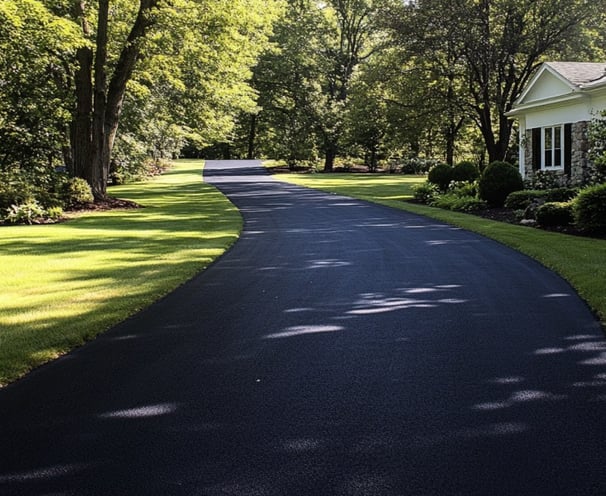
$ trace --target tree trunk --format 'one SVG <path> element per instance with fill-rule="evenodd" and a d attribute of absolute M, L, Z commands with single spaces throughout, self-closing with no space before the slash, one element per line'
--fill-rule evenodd
<path fill-rule="evenodd" d="M 455 139 L 455 134 L 452 125 L 450 125 L 447 130 L 446 135 L 446 161 L 447 165 L 452 166 L 454 165 Z"/>
<path fill-rule="evenodd" d="M 107 104 L 107 76 L 106 71 L 109 15 L 109 0 L 99 0 L 95 62 L 94 67 L 94 84 L 92 130 L 92 158 L 89 170 L 86 178 L 91 186 L 93 194 L 96 200 L 102 200 L 106 197 L 107 177 L 103 172 L 106 150 L 106 143 L 105 128 Z M 109 162 L 109 155 L 106 160 Z"/>
<path fill-rule="evenodd" d="M 70 126 L 70 139 L 72 151 L 72 168 L 70 172 L 73 176 L 87 179 L 85 173 L 88 169 L 92 159 L 92 128 L 91 124 L 92 106 L 92 83 L 91 79 L 93 55 L 89 48 L 80 48 L 77 53 L 78 66 L 75 76 L 76 105 L 73 118 Z"/>
<path fill-rule="evenodd" d="M 251 119 L 249 131 L 248 140 L 247 159 L 250 160 L 254 159 L 255 151 L 256 132 L 257 122 L 257 114 L 251 114 Z"/>
<path fill-rule="evenodd" d="M 93 63 L 93 50 L 87 46 L 77 49 L 76 58 L 78 67 L 75 73 L 75 88 L 76 98 L 74 114 L 70 125 L 71 165 L 70 172 L 72 176 L 87 179 L 85 173 L 88 169 L 92 159 L 92 129 L 91 122 L 93 95 L 92 73 Z M 78 0 L 74 5 L 74 17 L 80 20 L 84 36 L 90 36 L 90 28 L 85 16 L 85 4 Z"/>
<path fill-rule="evenodd" d="M 331 143 L 326 147 L 325 154 L 324 172 L 332 172 L 334 168 L 334 164 L 337 153 L 336 152 L 336 147 Z"/>
<path fill-rule="evenodd" d="M 111 157 L 122 109 L 127 84 L 131 77 L 140 52 L 140 43 L 153 21 L 149 14 L 151 10 L 157 6 L 160 0 L 141 0 L 138 15 L 118 59 L 109 86 L 107 82 L 107 58 L 109 7 L 109 0 L 99 0 L 98 17 L 94 57 L 91 49 L 86 48 L 78 51 L 79 68 L 76 74 L 76 109 L 71 128 L 74 163 L 74 175 L 88 180 L 96 200 L 103 200 L 106 196 Z M 81 19 L 84 33 L 89 35 L 89 28 L 85 18 L 85 2 L 78 1 L 75 5 L 76 16 Z"/>

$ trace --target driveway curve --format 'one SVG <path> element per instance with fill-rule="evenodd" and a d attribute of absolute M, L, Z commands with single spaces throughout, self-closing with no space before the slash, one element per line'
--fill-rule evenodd
<path fill-rule="evenodd" d="M 256 161 L 211 161 L 206 164 L 205 179 L 222 190 L 241 209 L 245 222 L 241 238 L 217 263 L 154 305 L 85 346 L 0 391 L 0 494 L 289 495 L 606 495 L 606 343 L 597 320 L 566 282 L 534 261 L 489 239 L 416 215 L 286 184 L 271 178 Z"/>

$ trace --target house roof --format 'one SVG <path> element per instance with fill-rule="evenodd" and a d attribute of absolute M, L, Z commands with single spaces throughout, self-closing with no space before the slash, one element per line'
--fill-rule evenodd
<path fill-rule="evenodd" d="M 582 88 L 588 85 L 594 85 L 601 80 L 606 83 L 606 63 L 578 62 L 546 62 L 544 65 L 552 69 L 574 86 Z"/>
<path fill-rule="evenodd" d="M 599 88 L 601 92 L 606 86 L 606 62 L 546 62 L 541 65 L 513 105 L 512 109 L 505 114 L 511 117 L 523 112 L 527 109 L 569 101 L 583 97 L 586 93 Z"/>

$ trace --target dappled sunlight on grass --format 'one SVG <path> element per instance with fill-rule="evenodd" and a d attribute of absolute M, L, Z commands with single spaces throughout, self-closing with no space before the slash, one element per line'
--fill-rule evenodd
<path fill-rule="evenodd" d="M 115 187 L 109 191 L 112 196 L 137 201 L 143 208 L 77 214 L 69 222 L 53 225 L 0 227 L 0 282 L 4 291 L 0 295 L 0 384 L 4 384 L 35 366 L 59 355 L 108 328 L 167 293 L 205 267 L 237 239 L 241 224 L 241 218 L 235 207 L 212 187 L 202 182 L 202 161 L 181 162 L 167 173 L 149 182 Z"/>
<path fill-rule="evenodd" d="M 409 176 L 389 174 L 336 173 L 334 174 L 282 174 L 275 176 L 291 183 L 315 188 L 340 194 L 362 198 L 377 198 L 385 200 L 402 200 L 412 198 L 413 192 L 412 187 L 426 180 L 424 176 Z"/>

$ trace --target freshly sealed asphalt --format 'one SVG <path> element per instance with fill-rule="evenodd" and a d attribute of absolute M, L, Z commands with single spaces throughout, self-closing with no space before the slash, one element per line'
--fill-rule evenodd
<path fill-rule="evenodd" d="M 5 495 L 337 495 L 606 495 L 606 342 L 596 319 L 567 283 L 532 260 L 490 240 L 424 217 L 281 183 L 266 174 L 256 162 L 208 162 L 205 179 L 220 188 L 240 208 L 246 222 L 240 241 L 218 262 L 162 300 L 73 353 L 0 391 L 0 494 Z"/>

